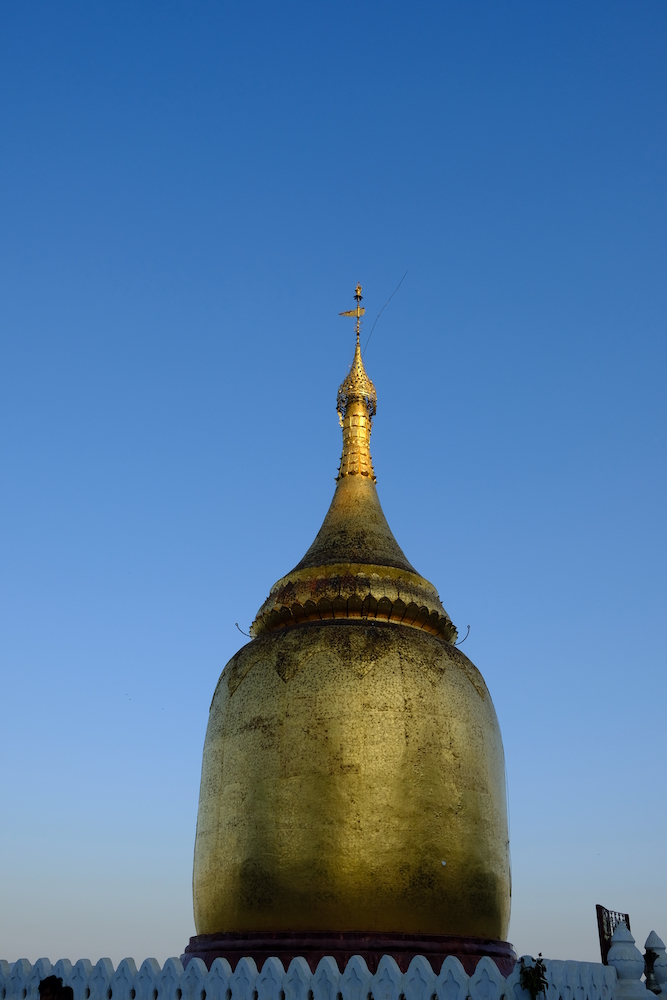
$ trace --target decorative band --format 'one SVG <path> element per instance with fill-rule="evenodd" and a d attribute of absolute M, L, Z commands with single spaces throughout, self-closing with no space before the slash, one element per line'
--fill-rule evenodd
<path fill-rule="evenodd" d="M 279 608 L 274 608 L 258 617 L 252 625 L 251 632 L 256 636 L 271 631 L 313 621 L 336 620 L 360 620 L 389 621 L 420 629 L 451 643 L 455 642 L 458 634 L 456 628 L 448 617 L 412 602 L 408 604 L 399 599 L 392 601 L 385 596 L 377 600 L 370 592 L 364 599 L 355 594 L 346 599 L 340 596 L 333 599 L 321 598 L 317 602 L 310 600 L 283 605 Z"/>

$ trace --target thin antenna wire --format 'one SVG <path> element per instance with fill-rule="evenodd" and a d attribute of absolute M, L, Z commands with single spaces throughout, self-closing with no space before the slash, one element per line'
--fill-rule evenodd
<path fill-rule="evenodd" d="M 393 297 L 399 289 L 404 280 L 407 275 L 408 271 L 406 271 L 398 285 L 378 314 L 374 322 L 362 353 L 362 358 L 366 351 L 374 329 L 382 313 Z"/>
<path fill-rule="evenodd" d="M 235 623 L 235 624 L 237 628 L 242 634 L 248 636 L 249 638 L 253 638 L 252 637 L 250 634 L 243 631 L 238 624 L 239 623 Z"/>

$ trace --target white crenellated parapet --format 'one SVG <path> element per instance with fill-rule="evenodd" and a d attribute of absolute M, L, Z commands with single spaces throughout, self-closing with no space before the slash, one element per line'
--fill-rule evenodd
<path fill-rule="evenodd" d="M 481 959 L 470 977 L 456 957 L 447 957 L 437 975 L 425 957 L 415 956 L 404 974 L 392 957 L 385 954 L 372 975 L 361 955 L 352 957 L 342 970 L 331 956 L 321 959 L 313 974 L 304 958 L 293 958 L 286 970 L 279 958 L 268 958 L 259 971 L 253 958 L 242 958 L 233 971 L 227 960 L 218 957 L 208 970 L 202 959 L 192 958 L 184 969 L 180 958 L 169 958 L 162 967 L 153 957 L 145 960 L 138 969 L 132 958 L 123 959 L 115 970 L 109 958 L 100 959 L 94 966 L 85 958 L 73 964 L 63 958 L 53 965 L 45 958 L 31 965 L 25 958 L 11 964 L 0 960 L 0 1000 L 39 1000 L 38 988 L 40 980 L 55 973 L 73 990 L 75 1000 L 531 1000 L 529 993 L 521 988 L 519 963 L 506 979 L 488 956 Z M 538 1000 L 633 1000 L 642 994 L 642 1000 L 648 1000 L 648 992 L 640 980 L 644 962 L 631 937 L 628 942 L 620 930 L 610 951 L 610 965 L 545 960 L 548 989 Z M 655 936 L 654 946 L 659 956 L 655 967 L 659 982 L 667 980 L 667 960 L 662 942 Z M 528 966 L 535 961 L 526 955 L 523 960 Z"/>

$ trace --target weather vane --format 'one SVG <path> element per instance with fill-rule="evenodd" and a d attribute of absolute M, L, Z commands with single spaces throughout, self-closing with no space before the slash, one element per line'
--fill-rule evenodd
<path fill-rule="evenodd" d="M 356 299 L 357 305 L 355 309 L 339 313 L 340 316 L 349 317 L 356 317 L 356 330 L 357 344 L 359 344 L 360 336 L 360 328 L 361 318 L 365 313 L 365 308 L 361 306 L 362 296 L 362 287 L 359 282 L 356 287 L 354 298 Z"/>

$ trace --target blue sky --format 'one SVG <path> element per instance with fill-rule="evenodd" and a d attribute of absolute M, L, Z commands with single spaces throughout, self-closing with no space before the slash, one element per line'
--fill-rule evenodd
<path fill-rule="evenodd" d="M 639 944 L 652 928 L 667 936 L 665 595 L 665 432 L 667 8 L 662 0 L 528 0 L 337 4 L 34 0 L 2 6 L 0 39 L 1 552 L 2 780 L 0 958 L 166 956 L 180 954 L 193 929 L 190 885 L 201 754 L 210 698 L 219 674 L 275 580 L 300 559 L 321 523 L 332 493 L 341 444 L 334 398 L 354 351 L 351 325 L 338 317 L 361 280 L 370 324 L 407 270 L 407 277 L 375 328 L 365 359 L 379 395 L 371 446 L 384 510 L 405 554 L 437 588 L 486 679 L 501 722 L 507 758 L 514 888 L 510 937 L 520 953 L 597 960 L 595 903 L 629 911 Z"/>

